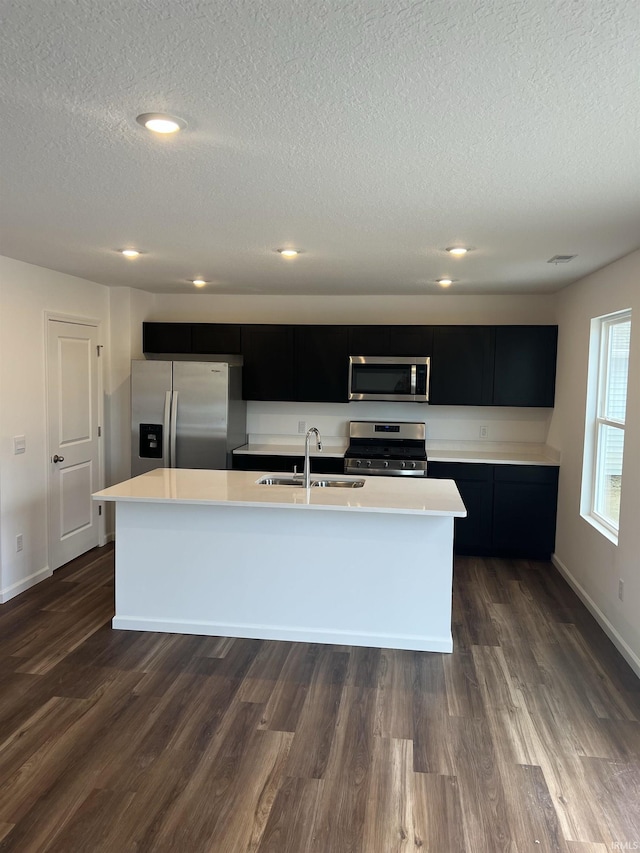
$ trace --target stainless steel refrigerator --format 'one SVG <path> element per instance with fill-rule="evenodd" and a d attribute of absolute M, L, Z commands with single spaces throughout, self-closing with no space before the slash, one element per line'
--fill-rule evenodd
<path fill-rule="evenodd" d="M 131 383 L 132 441 L 132 477 L 160 467 L 223 469 L 231 466 L 231 451 L 246 442 L 246 403 L 242 400 L 241 381 L 241 364 L 218 362 L 136 360 L 132 362 Z"/>

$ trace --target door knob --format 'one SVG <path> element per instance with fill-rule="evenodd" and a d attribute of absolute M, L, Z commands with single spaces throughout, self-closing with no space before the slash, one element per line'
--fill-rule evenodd
<path fill-rule="evenodd" d="M 53 462 L 55 463 L 64 461 L 64 457 L 56 454 L 53 458 Z"/>

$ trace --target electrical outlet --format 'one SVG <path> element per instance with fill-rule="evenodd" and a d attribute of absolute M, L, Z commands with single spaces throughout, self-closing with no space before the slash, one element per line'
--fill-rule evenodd
<path fill-rule="evenodd" d="M 487 438 L 488 436 L 488 427 L 485 425 L 481 426 L 480 427 L 480 437 L 483 438 Z"/>
<path fill-rule="evenodd" d="M 624 599 L 624 581 L 623 579 L 619 579 L 618 597 L 622 602 Z"/>
<path fill-rule="evenodd" d="M 16 537 L 16 552 L 19 552 L 23 550 L 23 535 L 19 533 Z"/>
<path fill-rule="evenodd" d="M 305 434 L 306 432 L 306 422 L 302 420 L 301 420 L 299 421 L 298 422 L 298 434 Z"/>

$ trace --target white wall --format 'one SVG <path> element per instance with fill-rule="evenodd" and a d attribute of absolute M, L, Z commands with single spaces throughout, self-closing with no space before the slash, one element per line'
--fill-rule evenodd
<path fill-rule="evenodd" d="M 556 403 L 549 431 L 549 442 L 562 451 L 555 562 L 576 587 L 640 675 L 640 501 L 640 252 L 635 252 L 568 287 L 556 296 L 559 333 Z M 617 547 L 579 515 L 584 437 L 590 319 L 627 308 L 632 308 L 632 330 L 619 537 Z M 618 600 L 618 579 L 625 581 L 625 601 Z"/>
<path fill-rule="evenodd" d="M 153 294 L 134 289 L 118 287 L 110 289 L 111 330 L 110 343 L 110 364 L 111 378 L 109 394 L 106 403 L 109 413 L 110 434 L 108 444 L 109 463 L 108 469 L 111 484 L 130 478 L 131 472 L 130 363 L 132 358 L 142 358 L 142 323 L 153 308 L 155 298 Z"/>
<path fill-rule="evenodd" d="M 47 521 L 47 477 L 48 467 L 46 421 L 45 341 L 45 311 L 100 320 L 100 343 L 108 343 L 109 327 L 109 290 L 104 286 L 0 256 L 0 507 L 1 548 L 0 553 L 0 600 L 29 585 L 30 579 L 36 580 L 48 574 Z M 13 454 L 13 437 L 17 435 L 26 435 L 26 453 L 19 455 Z M 16 535 L 23 534 L 24 550 L 16 553 Z"/>
<path fill-rule="evenodd" d="M 545 443 L 551 414 L 551 409 L 476 407 L 448 407 L 406 403 L 364 402 L 326 404 L 320 403 L 285 403 L 249 402 L 247 406 L 247 431 L 251 443 L 264 443 L 266 437 L 280 437 L 285 445 L 292 436 L 295 442 L 302 441 L 302 436 L 297 435 L 299 421 L 318 428 L 327 443 L 332 436 L 346 441 L 350 420 L 392 420 L 425 422 L 427 428 L 427 437 L 430 442 L 482 442 L 489 450 L 491 442 L 520 442 L 535 444 Z M 480 439 L 480 425 L 487 428 L 486 439 Z"/>
<path fill-rule="evenodd" d="M 158 295 L 149 319 L 199 322 L 343 324 L 450 324 L 555 324 L 553 297 L 546 295 L 500 296 L 479 296 L 439 294 L 420 297 L 406 296 L 299 296 L 289 297 L 281 296 L 219 295 L 202 293 L 184 295 Z"/>

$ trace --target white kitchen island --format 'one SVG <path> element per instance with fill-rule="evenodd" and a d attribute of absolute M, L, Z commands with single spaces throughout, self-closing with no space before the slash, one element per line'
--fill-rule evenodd
<path fill-rule="evenodd" d="M 158 469 L 96 493 L 95 500 L 116 502 L 116 606 L 113 628 L 124 629 L 355 645 L 443 652 L 452 652 L 451 613 L 454 517 L 467 515 L 454 481 L 419 478 L 369 477 L 362 488 L 327 488 L 257 485 L 262 475 L 256 472 L 171 469 Z"/>

